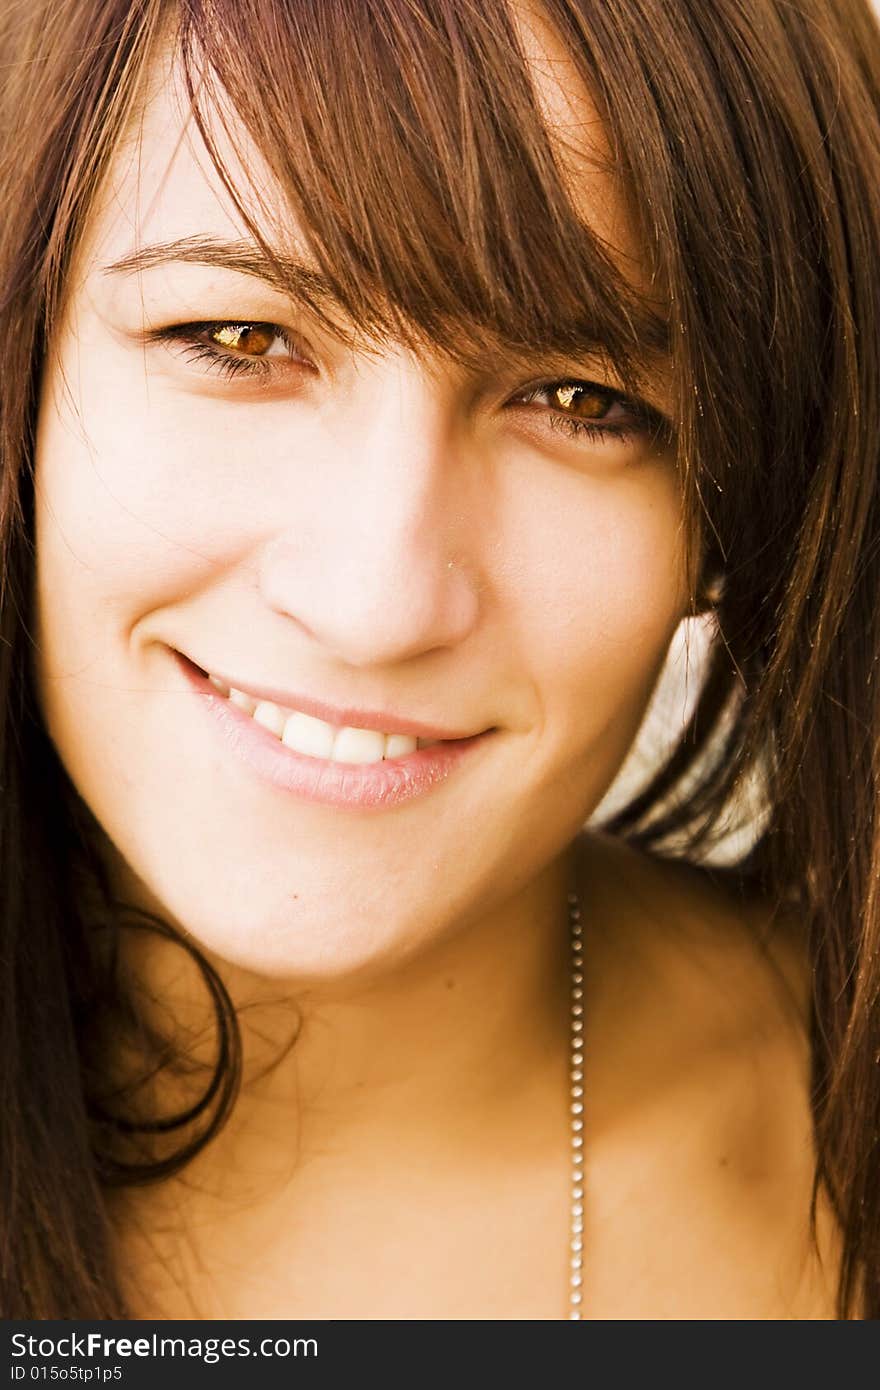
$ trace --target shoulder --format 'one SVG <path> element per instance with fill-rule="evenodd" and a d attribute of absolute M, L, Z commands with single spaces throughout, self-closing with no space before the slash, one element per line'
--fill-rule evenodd
<path fill-rule="evenodd" d="M 835 1234 L 826 1213 L 819 1236 L 823 1255 L 817 1260 L 808 1228 L 815 1165 L 810 1097 L 810 962 L 802 926 L 792 909 L 737 893 L 707 869 L 655 858 L 613 838 L 591 831 L 580 844 L 592 1076 L 592 1121 L 595 1161 L 610 1192 L 633 1189 L 649 1159 L 653 1209 L 667 1225 L 655 1283 L 645 1294 L 647 1308 L 665 1307 L 660 1291 L 674 1246 L 684 1288 L 694 1267 L 703 1271 L 699 1289 L 691 1291 L 698 1316 L 731 1316 L 716 1310 L 736 1308 L 741 1316 L 833 1317 L 833 1292 L 822 1270 L 835 1267 Z M 739 1254 L 721 1270 L 713 1265 L 712 1253 L 722 1247 Z"/>
<path fill-rule="evenodd" d="M 591 831 L 581 836 L 580 870 L 585 919 L 592 924 L 594 947 L 609 968 L 625 970 L 634 988 L 662 980 L 694 1022 L 721 1034 L 731 1031 L 741 1039 L 753 1029 L 765 1035 L 769 1028 L 780 1029 L 794 1038 L 808 1033 L 812 977 L 807 938 L 798 914 L 790 905 L 739 892 L 710 868 L 653 856 L 604 833 Z"/>

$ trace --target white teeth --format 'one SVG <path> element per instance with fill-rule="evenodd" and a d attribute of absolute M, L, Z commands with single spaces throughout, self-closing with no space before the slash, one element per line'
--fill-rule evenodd
<path fill-rule="evenodd" d="M 253 720 L 271 730 L 276 736 L 280 738 L 284 730 L 288 715 L 280 706 L 268 701 L 262 701 L 257 704 L 252 715 Z"/>
<path fill-rule="evenodd" d="M 228 697 L 231 703 L 249 715 L 253 715 L 258 702 L 248 695 L 232 687 Z"/>
<path fill-rule="evenodd" d="M 418 749 L 435 744 L 439 740 L 415 738 L 411 736 L 349 727 L 337 728 L 319 719 L 298 711 L 289 711 L 271 701 L 258 701 L 245 693 L 227 685 L 218 678 L 209 675 L 211 684 L 234 705 L 270 731 L 288 748 L 304 755 L 347 764 L 368 764 L 408 756 Z"/>
<path fill-rule="evenodd" d="M 339 763 L 374 763 L 383 759 L 386 737 L 382 732 L 345 727 L 338 731 L 333 748 L 332 760 Z"/>
<path fill-rule="evenodd" d="M 332 726 L 323 721 L 300 712 L 295 712 L 287 718 L 282 737 L 284 745 L 302 754 L 324 759 L 330 759 L 333 751 L 335 732 Z"/>
<path fill-rule="evenodd" d="M 399 734 L 391 734 L 386 737 L 385 758 L 390 759 L 405 756 L 417 750 L 418 740 L 410 736 Z"/>

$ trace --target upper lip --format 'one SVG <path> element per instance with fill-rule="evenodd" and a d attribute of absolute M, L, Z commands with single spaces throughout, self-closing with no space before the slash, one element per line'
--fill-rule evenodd
<path fill-rule="evenodd" d="M 446 741 L 465 739 L 474 736 L 474 731 L 453 730 L 404 717 L 394 711 L 369 710 L 347 706 L 337 707 L 296 692 L 246 681 L 214 667 L 199 666 L 189 658 L 183 657 L 202 673 L 212 675 L 230 687 L 240 691 L 259 701 L 269 701 L 285 708 L 307 714 L 337 727 L 351 727 L 387 733 L 399 733 L 418 738 Z"/>

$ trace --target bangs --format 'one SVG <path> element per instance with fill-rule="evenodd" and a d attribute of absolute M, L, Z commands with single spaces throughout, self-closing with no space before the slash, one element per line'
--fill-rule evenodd
<path fill-rule="evenodd" d="M 431 348 L 471 367 L 497 352 L 509 357 L 602 354 L 627 384 L 640 380 L 640 364 L 667 353 L 668 333 L 664 302 L 637 290 L 574 205 L 560 159 L 560 139 L 545 123 L 520 37 L 504 0 L 322 0 L 322 4 L 269 4 L 264 0 L 186 0 L 180 7 L 179 49 L 194 115 L 208 150 L 249 231 L 270 261 L 279 282 L 334 332 L 340 328 L 326 313 L 331 296 L 357 333 Z M 228 112 L 233 111 L 275 176 L 324 289 L 312 291 L 307 275 L 292 279 L 278 248 L 289 242 L 291 229 L 260 199 L 261 226 L 247 210 L 210 132 L 215 120 L 248 166 Z M 584 154 L 585 177 L 599 166 Z"/>

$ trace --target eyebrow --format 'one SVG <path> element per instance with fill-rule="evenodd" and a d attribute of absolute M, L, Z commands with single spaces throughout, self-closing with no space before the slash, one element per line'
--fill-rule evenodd
<path fill-rule="evenodd" d="M 300 292 L 316 300 L 338 305 L 338 300 L 325 277 L 298 258 L 276 251 L 269 257 L 256 242 L 247 239 L 233 240 L 202 236 L 191 236 L 152 244 L 135 250 L 104 266 L 101 273 L 131 275 L 171 262 L 181 262 L 235 271 L 263 280 L 282 293 Z"/>
<path fill-rule="evenodd" d="M 271 257 L 252 239 L 229 239 L 200 235 L 155 242 L 137 249 L 103 266 L 102 274 L 134 275 L 161 265 L 178 262 L 234 271 L 260 280 L 287 297 L 298 296 L 308 303 L 336 313 L 341 310 L 344 319 L 347 312 L 325 276 L 298 257 L 273 249 Z M 670 346 L 668 319 L 645 306 L 637 315 L 637 335 L 650 357 L 660 360 L 668 358 Z M 582 344 L 585 352 L 604 350 L 601 338 Z"/>

